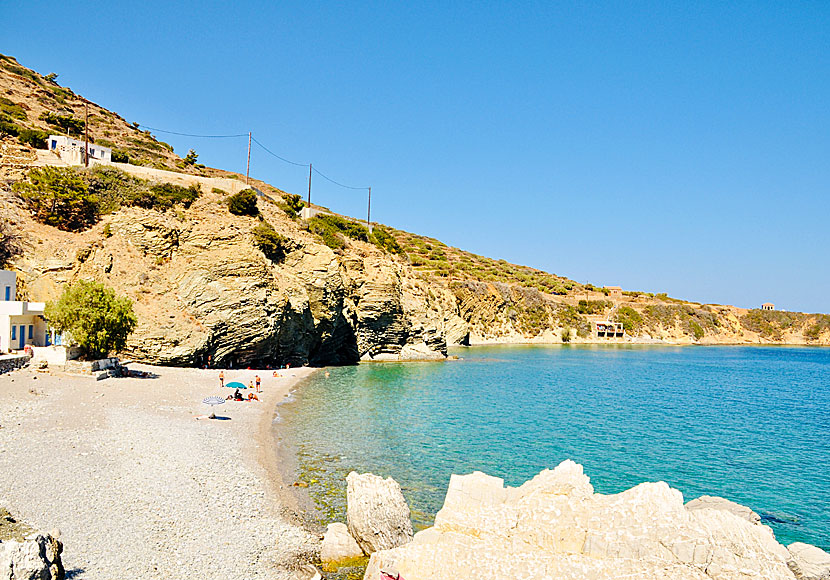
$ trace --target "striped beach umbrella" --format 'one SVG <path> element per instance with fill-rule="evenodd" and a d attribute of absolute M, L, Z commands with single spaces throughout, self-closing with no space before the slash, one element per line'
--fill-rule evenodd
<path fill-rule="evenodd" d="M 204 398 L 202 402 L 207 405 L 211 406 L 211 412 L 208 418 L 215 418 L 215 414 L 213 408 L 217 405 L 225 403 L 225 399 L 219 396 L 209 396 Z"/>

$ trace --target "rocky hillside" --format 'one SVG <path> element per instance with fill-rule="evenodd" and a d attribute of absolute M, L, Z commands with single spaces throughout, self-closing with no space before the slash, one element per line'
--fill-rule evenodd
<path fill-rule="evenodd" d="M 104 174 L 65 167 L 59 171 L 77 172 L 96 193 L 88 201 L 96 206 L 94 220 L 69 232 L 36 221 L 32 206 L 12 184 L 26 179 L 29 166 L 59 164 L 47 151 L 36 152 L 20 135 L 22 128 L 49 128 L 49 111 L 79 119 L 82 98 L 7 57 L 0 57 L 3 126 L 18 126 L 0 138 L 0 216 L 24 236 L 26 251 L 14 264 L 23 286 L 21 295 L 34 300 L 55 299 L 65 283 L 89 277 L 101 281 L 133 299 L 140 322 L 128 345 L 129 354 L 152 363 L 199 366 L 210 357 L 215 365 L 344 364 L 365 360 L 444 358 L 447 345 L 498 342 L 622 342 L 830 344 L 830 316 L 755 310 L 684 302 L 658 294 L 626 292 L 616 297 L 607 289 L 577 283 L 564 277 L 471 254 L 429 238 L 378 225 L 371 232 L 353 220 L 332 214 L 303 221 L 295 214 L 302 204 L 297 197 L 256 181 L 258 216 L 234 215 L 228 211 L 227 196 L 245 187 L 231 173 L 182 164 L 172 150 L 104 108 L 91 104 L 90 133 L 128 151 L 131 162 L 146 157 L 147 165 L 120 163 Z M 153 186 L 167 182 L 196 188 L 196 201 L 163 205 L 153 202 Z M 595 338 L 594 322 L 602 320 L 619 321 L 626 330 L 625 338 Z M 269 224 L 281 248 L 266 255 L 257 237 L 263 224 Z M 149 168 L 151 164 L 178 170 L 176 174 Z"/>

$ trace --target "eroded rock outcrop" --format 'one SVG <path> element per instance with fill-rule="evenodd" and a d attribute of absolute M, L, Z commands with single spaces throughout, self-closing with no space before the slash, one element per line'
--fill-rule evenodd
<path fill-rule="evenodd" d="M 371 473 L 361 474 L 352 471 L 347 477 L 347 511 L 348 531 L 366 554 L 403 545 L 411 541 L 413 534 L 409 508 L 402 494 L 399 484 L 392 477 L 385 479 Z"/>
<path fill-rule="evenodd" d="M 691 511 L 707 509 L 723 510 L 729 512 L 754 524 L 761 524 L 761 517 L 751 509 L 721 497 L 709 496 L 705 495 L 690 501 L 686 505 L 686 509 Z"/>
<path fill-rule="evenodd" d="M 352 560 L 363 556 L 363 551 L 349 532 L 348 527 L 342 523 L 329 523 L 323 537 L 320 554 L 320 560 L 325 564 L 335 564 Z"/>
<path fill-rule="evenodd" d="M 617 495 L 596 495 L 581 466 L 567 460 L 553 470 L 546 470 L 518 488 L 504 487 L 503 480 L 478 472 L 465 476 L 452 475 L 444 506 L 436 516 L 434 526 L 416 534 L 410 544 L 372 554 L 365 579 L 378 580 L 380 567 L 393 565 L 406 580 L 423 580 L 455 576 L 509 579 L 526 577 L 586 580 L 643 578 L 673 580 L 743 580 L 751 577 L 769 580 L 793 580 L 793 574 L 787 564 L 791 554 L 775 540 L 771 529 L 722 509 L 685 509 L 681 493 L 664 483 L 644 483 Z"/>
<path fill-rule="evenodd" d="M 61 542 L 49 535 L 38 534 L 21 541 L 9 540 L 0 542 L 0 577 L 4 580 L 64 580 L 64 572 L 61 557 L 63 547 Z"/>
<path fill-rule="evenodd" d="M 804 543 L 796 542 L 788 546 L 788 550 L 791 556 L 788 562 L 790 568 L 798 580 L 830 580 L 830 554 L 815 546 Z"/>

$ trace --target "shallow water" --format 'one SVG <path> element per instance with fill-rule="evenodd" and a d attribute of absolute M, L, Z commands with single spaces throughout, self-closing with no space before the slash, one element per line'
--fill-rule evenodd
<path fill-rule="evenodd" d="M 294 401 L 280 407 L 283 435 L 298 449 L 298 478 L 306 481 L 324 520 L 345 520 L 345 476 L 351 469 L 393 477 L 403 486 L 417 528 L 426 527 L 442 504 L 450 474 L 478 470 L 504 478 L 508 485 L 517 485 L 568 457 L 584 465 L 597 493 L 616 493 L 644 481 L 663 480 L 683 492 L 686 501 L 703 494 L 724 496 L 759 512 L 782 543 L 805 541 L 830 550 L 830 349 L 769 347 L 689 347 L 569 346 L 518 346 L 482 347 L 454 350 L 463 360 L 437 363 L 384 363 L 331 369 L 328 379 L 321 371 L 301 388 Z"/>

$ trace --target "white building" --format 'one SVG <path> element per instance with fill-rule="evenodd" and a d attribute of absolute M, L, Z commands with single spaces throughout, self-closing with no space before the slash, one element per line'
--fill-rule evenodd
<path fill-rule="evenodd" d="M 0 270 L 0 353 L 22 350 L 26 345 L 37 346 L 45 346 L 51 344 L 55 338 L 54 333 L 49 329 L 43 316 L 45 304 L 37 302 L 25 302 L 16 300 L 16 273 L 10 271 Z"/>
<path fill-rule="evenodd" d="M 50 135 L 47 142 L 48 149 L 57 155 L 63 160 L 70 164 L 78 165 L 83 164 L 87 146 L 85 141 L 73 139 L 66 136 L 54 135 Z M 90 162 L 97 161 L 111 163 L 111 149 L 92 143 L 88 143 Z"/>

